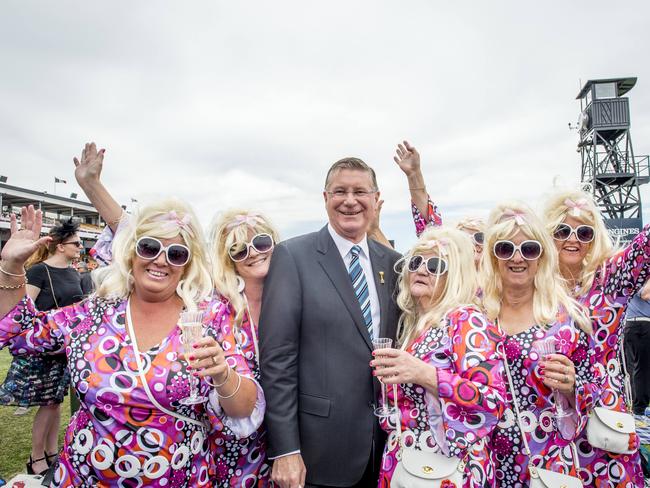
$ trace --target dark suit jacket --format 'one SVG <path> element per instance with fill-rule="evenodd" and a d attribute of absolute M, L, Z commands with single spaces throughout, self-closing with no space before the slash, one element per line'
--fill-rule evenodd
<path fill-rule="evenodd" d="M 275 248 L 265 283 L 260 321 L 261 378 L 267 401 L 266 422 L 268 428 L 270 457 L 300 450 L 306 466 L 308 483 L 335 486 L 351 486 L 361 479 L 370 457 L 383 447 L 383 436 L 373 412 L 373 405 L 377 400 L 378 383 L 372 377 L 370 365 L 372 346 L 345 264 L 326 226 L 319 231 L 282 242 Z M 369 238 L 368 247 L 380 305 L 380 336 L 395 338 L 399 313 L 393 297 L 397 277 L 392 267 L 400 255 Z M 381 284 L 380 270 L 384 277 Z"/>

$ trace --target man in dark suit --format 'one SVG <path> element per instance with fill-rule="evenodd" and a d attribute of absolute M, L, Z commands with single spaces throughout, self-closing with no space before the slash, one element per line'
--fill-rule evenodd
<path fill-rule="evenodd" d="M 260 347 L 262 382 L 267 402 L 266 417 L 269 439 L 269 457 L 274 460 L 272 478 L 283 488 L 312 486 L 359 487 L 376 486 L 385 437 L 373 412 L 378 396 L 378 383 L 373 378 L 369 362 L 372 358 L 372 338 L 385 337 L 395 338 L 399 313 L 393 297 L 397 278 L 393 268 L 400 254 L 366 237 L 366 230 L 375 213 L 379 195 L 374 171 L 358 158 L 347 158 L 334 163 L 327 175 L 324 194 L 329 223 L 319 231 L 287 240 L 276 246 L 265 283 L 260 322 Z"/>

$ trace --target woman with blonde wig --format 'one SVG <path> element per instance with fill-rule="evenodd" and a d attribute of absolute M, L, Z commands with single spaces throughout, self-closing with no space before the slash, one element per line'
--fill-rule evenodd
<path fill-rule="evenodd" d="M 210 248 L 213 259 L 213 274 L 216 290 L 222 295 L 235 336 L 254 378 L 259 381 L 260 373 L 259 363 L 258 328 L 263 288 L 275 242 L 278 242 L 278 233 L 266 217 L 255 211 L 231 209 L 218 216 L 210 233 Z M 263 423 L 253 434 L 241 439 L 229 429 L 209 438 L 216 456 L 216 475 L 213 481 L 218 486 L 244 487 L 249 486 L 265 487 L 269 485 L 270 469 L 266 455 L 266 428 Z"/>
<path fill-rule="evenodd" d="M 557 253 L 541 222 L 527 206 L 513 202 L 497 206 L 490 214 L 484 253 L 481 264 L 481 278 L 484 306 L 489 319 L 496 321 L 505 333 L 504 354 L 510 376 L 509 399 L 510 407 L 492 437 L 492 447 L 497 464 L 496 474 L 499 486 L 521 487 L 528 486 L 531 476 L 537 476 L 540 469 L 576 477 L 572 443 L 582 429 L 599 391 L 594 377 L 591 326 L 589 319 L 583 310 L 566 292 L 557 269 Z M 542 341 L 553 347 L 547 357 L 541 347 Z"/>
<path fill-rule="evenodd" d="M 240 350 L 255 381 L 259 381 L 258 325 L 264 281 L 268 272 L 271 255 L 279 234 L 265 216 L 253 211 L 235 209 L 224 212 L 216 217 L 209 234 L 208 260 L 215 290 L 214 295 L 222 304 L 208 311 L 208 315 L 218 315 L 225 335 L 234 337 L 236 346 Z M 260 389 L 252 415 L 245 421 L 235 421 L 224 424 L 223 428 L 212 433 L 208 438 L 214 464 L 210 470 L 210 482 L 215 486 L 250 486 L 265 487 L 269 484 L 270 471 L 266 455 L 266 429 L 262 422 L 266 404 Z M 77 180 L 84 191 L 109 225 L 93 249 L 93 253 L 98 260 L 105 263 L 111 263 L 114 231 L 119 235 L 126 220 L 121 209 L 100 181 L 104 150 L 97 151 L 95 144 L 87 144 L 79 161 L 75 159 Z"/>
<path fill-rule="evenodd" d="M 97 293 L 87 300 L 49 313 L 36 311 L 30 298 L 24 296 L 23 262 L 49 238 L 40 238 L 41 213 L 30 207 L 22 211 L 20 231 L 13 218 L 11 237 L 2 250 L 0 279 L 0 346 L 20 354 L 47 354 L 65 352 L 81 406 L 70 421 L 52 486 L 209 486 L 214 454 L 206 441 L 211 433 L 223 430 L 226 424 L 250 417 L 260 392 L 230 330 L 224 327 L 225 311 L 221 300 L 210 300 L 212 285 L 201 228 L 193 211 L 181 201 L 170 199 L 142 208 L 115 237 L 112 264 L 97 273 Z M 203 311 L 205 336 L 192 343 L 192 351 L 184 356 L 179 317 L 182 311 Z M 198 382 L 198 394 L 205 397 L 205 403 L 187 403 L 192 383 Z"/>
<path fill-rule="evenodd" d="M 387 385 L 396 385 L 397 396 L 389 386 L 388 402 L 397 406 L 400 415 L 382 420 L 382 427 L 389 435 L 382 462 L 379 487 L 411 486 L 405 476 L 404 460 L 411 450 L 436 453 L 461 462 L 462 487 L 476 487 L 497 486 L 488 440 L 504 410 L 504 384 L 502 376 L 502 362 L 496 349 L 502 337 L 497 327 L 485 317 L 476 304 L 476 271 L 472 260 L 473 248 L 470 237 L 457 229 L 441 227 L 425 231 L 415 245 L 403 258 L 404 264 L 399 279 L 398 305 L 402 310 L 398 339 L 400 348 L 376 350 L 371 366 L 376 367 L 374 374 Z"/>
<path fill-rule="evenodd" d="M 641 288 L 650 275 L 650 239 L 647 227 L 625 247 L 619 250 L 614 249 L 600 212 L 590 196 L 580 191 L 565 191 L 558 193 L 549 199 L 545 207 L 544 218 L 547 231 L 553 237 L 559 256 L 559 270 L 573 296 L 589 310 L 595 339 L 595 362 L 602 380 L 603 393 L 596 406 L 619 412 L 626 412 L 631 406 L 632 398 L 626 398 L 625 388 L 626 374 L 621 360 L 620 341 L 622 334 L 622 320 L 629 301 Z M 610 488 L 618 487 L 629 488 L 643 485 L 643 476 L 638 448 L 639 440 L 635 434 L 630 434 L 628 452 L 618 454 L 591 446 L 584 431 L 578 442 L 578 451 L 581 458 L 581 475 L 587 485 Z M 643 413 L 646 405 L 642 405 L 636 413 Z"/>

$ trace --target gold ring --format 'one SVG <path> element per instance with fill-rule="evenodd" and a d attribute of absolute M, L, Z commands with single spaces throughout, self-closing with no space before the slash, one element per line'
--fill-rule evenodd
<path fill-rule="evenodd" d="M 218 366 L 218 364 L 215 358 L 213 357 L 211 357 L 212 361 L 214 366 Z"/>
<path fill-rule="evenodd" d="M 569 383 L 570 382 L 569 377 L 566 373 L 564 376 L 564 381 L 565 383 Z"/>
<path fill-rule="evenodd" d="M 564 368 L 564 372 L 566 375 L 569 371 L 568 365 L 567 367 L 565 364 Z"/>

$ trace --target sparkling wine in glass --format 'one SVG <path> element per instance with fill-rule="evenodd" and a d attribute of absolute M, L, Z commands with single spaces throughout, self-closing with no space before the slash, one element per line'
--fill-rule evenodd
<path fill-rule="evenodd" d="M 544 339 L 536 341 L 532 344 L 533 349 L 537 352 L 541 359 L 545 360 L 549 355 L 557 352 L 558 344 L 557 340 L 552 335 Z M 564 406 L 564 399 L 558 390 L 553 388 L 552 392 L 555 408 L 555 418 L 564 418 L 571 415 Z"/>
<path fill-rule="evenodd" d="M 389 406 L 387 397 L 386 384 L 380 380 L 381 386 L 381 400 L 382 404 L 374 410 L 374 414 L 380 418 L 389 417 L 396 413 L 396 406 Z M 373 350 L 392 348 L 393 339 L 387 338 L 377 338 L 372 340 Z"/>
<path fill-rule="evenodd" d="M 204 327 L 202 323 L 203 315 L 203 311 L 185 311 L 180 314 L 179 324 L 182 334 L 183 350 L 186 360 L 189 365 L 188 357 L 193 351 L 192 345 L 203 337 L 204 331 Z M 190 396 L 182 399 L 179 402 L 184 405 L 192 405 L 207 402 L 207 397 L 199 395 L 198 389 L 199 379 L 190 374 Z"/>

